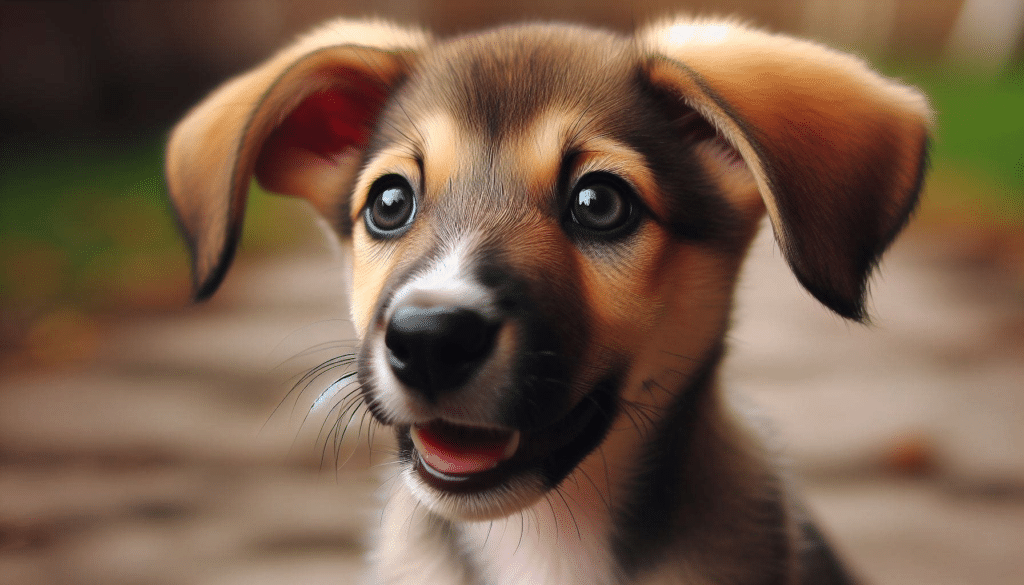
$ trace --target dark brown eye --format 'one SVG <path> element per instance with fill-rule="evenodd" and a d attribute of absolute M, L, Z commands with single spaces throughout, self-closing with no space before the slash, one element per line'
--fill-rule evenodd
<path fill-rule="evenodd" d="M 368 230 L 372 235 L 379 237 L 389 237 L 399 235 L 405 228 L 411 224 L 415 214 L 415 199 L 412 188 L 405 179 L 397 175 L 388 175 L 377 180 L 371 187 L 365 214 L 365 219 Z"/>
<path fill-rule="evenodd" d="M 600 174 L 584 176 L 572 192 L 570 210 L 573 221 L 581 227 L 594 232 L 612 232 L 627 224 L 633 216 L 633 206 L 628 188 L 618 179 Z"/>

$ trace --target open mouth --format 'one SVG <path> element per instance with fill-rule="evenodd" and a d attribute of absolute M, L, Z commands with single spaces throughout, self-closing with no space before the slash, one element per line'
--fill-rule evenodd
<path fill-rule="evenodd" d="M 423 464 L 433 471 L 448 476 L 459 477 L 483 472 L 495 468 L 502 462 L 511 458 L 518 449 L 521 433 L 515 429 L 510 431 L 485 429 L 451 424 L 439 420 L 423 425 L 413 426 L 410 430 L 410 436 Z"/>
<path fill-rule="evenodd" d="M 406 430 L 408 452 L 417 475 L 428 485 L 440 491 L 454 493 L 468 493 L 484 491 L 506 482 L 515 476 L 532 470 L 539 471 L 551 485 L 557 484 L 588 453 L 600 442 L 611 423 L 610 411 L 597 396 L 592 395 L 585 398 L 565 416 L 554 423 L 541 428 L 525 430 L 476 427 L 436 419 L 424 424 L 413 425 Z"/>

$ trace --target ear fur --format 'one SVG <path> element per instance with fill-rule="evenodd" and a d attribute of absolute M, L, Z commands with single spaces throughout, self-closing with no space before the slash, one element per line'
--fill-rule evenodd
<path fill-rule="evenodd" d="M 347 215 L 343 207 L 363 149 L 389 92 L 407 71 L 409 59 L 430 41 L 426 34 L 380 22 L 362 22 L 338 20 L 318 28 L 257 67 L 223 84 L 192 110 L 172 131 L 166 152 L 165 167 L 168 191 L 193 256 L 193 274 L 196 300 L 206 299 L 216 290 L 230 265 L 240 234 L 249 185 L 254 174 L 268 190 L 308 199 L 327 219 L 341 224 Z"/>
<path fill-rule="evenodd" d="M 875 73 L 861 60 L 811 42 L 754 30 L 726 21 L 679 20 L 661 23 L 641 31 L 637 37 L 647 57 L 646 74 L 651 83 L 702 114 L 738 152 L 754 176 L 781 249 L 799 281 L 820 301 L 845 318 L 865 320 L 864 301 L 867 280 L 878 259 L 905 223 L 916 202 L 926 164 L 928 135 L 932 114 L 925 98 L 918 91 Z"/>

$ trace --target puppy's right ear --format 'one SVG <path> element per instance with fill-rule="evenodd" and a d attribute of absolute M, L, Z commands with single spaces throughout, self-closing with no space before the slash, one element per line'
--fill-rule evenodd
<path fill-rule="evenodd" d="M 165 169 L 169 194 L 192 254 L 195 300 L 207 299 L 219 286 L 232 260 L 240 235 L 250 180 L 255 175 L 262 187 L 277 193 L 305 198 L 343 234 L 348 230 L 347 200 L 360 160 L 380 112 L 394 87 L 403 79 L 417 53 L 430 41 L 425 33 L 376 22 L 333 21 L 302 38 L 256 68 L 223 84 L 192 110 L 172 131 L 166 153 Z"/>

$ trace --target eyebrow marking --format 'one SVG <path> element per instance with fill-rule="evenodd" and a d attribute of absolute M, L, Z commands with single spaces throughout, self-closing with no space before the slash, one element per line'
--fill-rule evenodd
<path fill-rule="evenodd" d="M 575 112 L 552 107 L 542 113 L 530 124 L 526 126 L 511 150 L 515 158 L 512 162 L 524 169 L 531 191 L 547 192 L 546 187 L 557 181 L 563 164 L 563 160 L 570 147 L 568 133 L 572 121 L 579 118 Z"/>
<path fill-rule="evenodd" d="M 422 149 L 424 153 L 424 183 L 426 193 L 433 194 L 443 192 L 448 181 L 459 174 L 459 170 L 465 163 L 465 159 L 474 148 L 475 140 L 460 128 L 450 114 L 438 111 L 427 116 L 418 123 L 424 143 Z"/>

